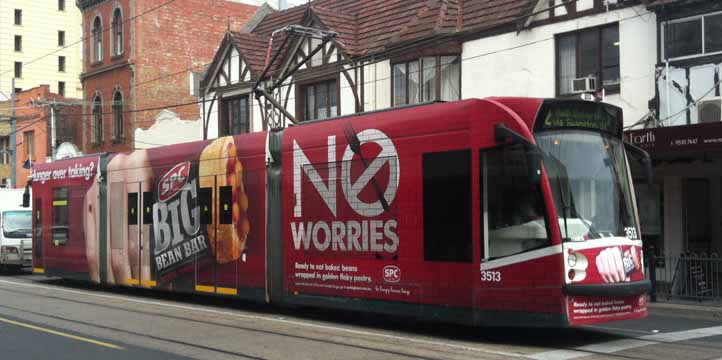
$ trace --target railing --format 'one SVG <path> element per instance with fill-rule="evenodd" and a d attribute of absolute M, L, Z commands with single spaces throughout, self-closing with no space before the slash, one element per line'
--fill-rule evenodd
<path fill-rule="evenodd" d="M 653 282 L 652 302 L 656 298 L 662 300 L 670 300 L 675 299 L 680 300 L 717 302 L 722 301 L 722 258 L 716 253 L 709 254 L 703 253 L 685 253 L 678 256 L 647 257 L 648 267 L 647 276 Z"/>

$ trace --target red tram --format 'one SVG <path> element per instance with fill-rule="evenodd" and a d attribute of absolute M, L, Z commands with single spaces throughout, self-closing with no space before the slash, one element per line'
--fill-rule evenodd
<path fill-rule="evenodd" d="M 645 317 L 649 282 L 645 280 L 639 225 L 628 158 L 622 138 L 622 110 L 607 104 L 570 100 L 514 98 L 490 98 L 413 106 L 306 123 L 282 130 L 248 134 L 119 154 L 98 154 L 36 165 L 33 173 L 34 271 L 45 274 L 106 284 L 143 287 L 172 291 L 211 293 L 284 305 L 309 305 L 413 316 L 425 319 L 483 325 L 567 326 Z"/>

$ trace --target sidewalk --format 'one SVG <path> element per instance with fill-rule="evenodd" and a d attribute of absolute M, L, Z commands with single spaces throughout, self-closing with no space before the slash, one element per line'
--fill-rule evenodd
<path fill-rule="evenodd" d="M 712 304 L 705 303 L 703 304 L 692 302 L 685 303 L 657 302 L 650 302 L 648 305 L 648 310 L 650 314 L 658 313 L 667 314 L 675 314 L 679 315 L 712 318 L 722 318 L 722 303 Z"/>

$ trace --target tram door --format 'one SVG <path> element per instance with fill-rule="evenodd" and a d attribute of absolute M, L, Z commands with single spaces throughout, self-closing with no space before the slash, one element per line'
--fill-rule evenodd
<path fill-rule="evenodd" d="M 155 286 L 151 272 L 151 252 L 150 237 L 152 220 L 153 193 L 147 190 L 152 189 L 152 184 L 141 182 L 135 182 L 133 183 L 126 183 L 127 205 L 127 240 L 128 262 L 130 269 L 130 277 L 129 282 L 134 285 L 149 287 Z"/>
<path fill-rule="evenodd" d="M 472 176 L 472 154 L 470 149 L 425 153 L 422 157 L 422 171 L 423 222 L 424 260 L 427 267 L 427 275 L 432 284 L 424 293 L 433 303 L 458 307 L 470 307 L 471 296 L 468 284 L 472 284 L 476 268 L 474 260 L 473 227 Z M 428 309 L 434 312 L 438 309 Z"/>
<path fill-rule="evenodd" d="M 195 290 L 205 292 L 215 292 L 215 279 L 216 275 L 215 262 L 212 255 L 217 235 L 217 230 L 216 226 L 217 220 L 217 181 L 216 176 L 201 176 L 199 179 L 199 192 L 197 198 L 197 203 L 200 213 L 201 230 L 206 229 L 207 233 L 207 239 L 206 244 L 211 246 L 211 251 L 203 253 L 211 255 L 203 256 L 194 253 L 195 275 Z"/>
<path fill-rule="evenodd" d="M 220 177 L 226 175 L 214 176 L 199 176 L 200 185 L 197 198 L 202 230 L 205 229 L 207 233 L 207 243 L 210 247 L 209 251 L 199 252 L 199 254 L 208 254 L 196 257 L 196 291 L 209 292 L 234 296 L 237 292 L 238 259 L 235 255 L 232 247 L 235 228 L 233 221 L 233 196 L 232 187 L 221 185 Z"/>

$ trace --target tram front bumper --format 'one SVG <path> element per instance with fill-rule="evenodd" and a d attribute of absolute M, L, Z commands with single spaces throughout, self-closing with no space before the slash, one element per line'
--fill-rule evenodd
<path fill-rule="evenodd" d="M 602 284 L 566 284 L 563 289 L 565 295 L 582 296 L 611 297 L 622 297 L 640 295 L 648 293 L 651 289 L 651 282 L 645 279 L 645 280 L 630 282 L 623 282 L 611 284 L 604 283 Z"/>

